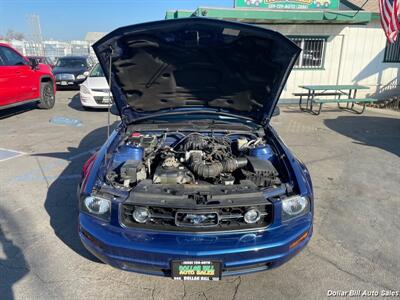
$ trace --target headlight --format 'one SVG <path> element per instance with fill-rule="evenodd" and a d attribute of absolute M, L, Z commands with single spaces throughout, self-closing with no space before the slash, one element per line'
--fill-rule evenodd
<path fill-rule="evenodd" d="M 84 79 L 87 77 L 83 74 L 81 74 L 77 76 L 76 79 L 81 80 L 79 79 Z"/>
<path fill-rule="evenodd" d="M 106 199 L 101 198 L 94 196 L 89 196 L 85 198 L 84 199 L 82 205 L 82 210 L 94 215 L 105 220 L 109 220 L 110 218 L 111 206 L 111 201 Z"/>
<path fill-rule="evenodd" d="M 307 197 L 297 196 L 290 197 L 282 200 L 282 221 L 288 220 L 288 219 L 302 215 L 306 214 L 310 209 L 309 199 Z"/>
<path fill-rule="evenodd" d="M 86 71 L 82 74 L 86 77 L 89 75 L 89 71 Z"/>
<path fill-rule="evenodd" d="M 141 223 L 146 223 L 150 217 L 150 213 L 148 209 L 144 207 L 139 207 L 135 209 L 132 215 L 133 218 L 136 222 Z"/>
<path fill-rule="evenodd" d="M 80 92 L 84 94 L 89 94 L 92 92 L 84 85 L 80 85 Z"/>

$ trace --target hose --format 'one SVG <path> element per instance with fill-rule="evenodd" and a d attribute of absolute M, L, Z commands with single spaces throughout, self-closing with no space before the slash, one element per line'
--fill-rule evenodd
<path fill-rule="evenodd" d="M 227 159 L 222 161 L 223 162 L 217 161 L 207 162 L 201 159 L 201 155 L 194 154 L 196 155 L 192 155 L 191 160 L 189 166 L 194 173 L 201 177 L 206 178 L 214 178 L 224 172 L 230 173 L 234 171 L 239 168 L 241 168 L 247 165 L 247 158 L 243 157 L 237 158 L 239 159 L 231 158 Z"/>
<path fill-rule="evenodd" d="M 245 167 L 247 164 L 247 158 L 243 157 L 238 157 L 240 158 L 230 158 L 222 161 L 223 171 L 224 172 L 226 172 L 230 173 L 236 170 L 236 169 Z"/>
<path fill-rule="evenodd" d="M 191 158 L 189 166 L 194 173 L 201 177 L 206 178 L 212 178 L 217 176 L 223 171 L 223 167 L 222 163 L 218 161 L 208 162 L 202 160 L 201 154 L 196 154 L 191 155 Z"/>

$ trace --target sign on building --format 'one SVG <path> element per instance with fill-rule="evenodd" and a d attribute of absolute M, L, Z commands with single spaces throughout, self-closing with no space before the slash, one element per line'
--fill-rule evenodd
<path fill-rule="evenodd" d="M 235 0 L 235 7 L 240 8 L 258 8 L 281 9 L 339 9 L 339 0 L 287 0 L 289 1 L 281 0 Z"/>

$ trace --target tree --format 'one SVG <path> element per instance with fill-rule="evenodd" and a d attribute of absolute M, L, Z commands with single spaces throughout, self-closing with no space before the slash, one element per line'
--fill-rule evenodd
<path fill-rule="evenodd" d="M 24 40 L 25 37 L 23 33 L 19 32 L 16 32 L 14 35 L 14 39 L 17 40 Z"/>
<path fill-rule="evenodd" d="M 24 34 L 20 32 L 16 32 L 13 30 L 9 29 L 6 33 L 4 39 L 9 41 L 14 40 L 23 40 L 25 38 Z"/>

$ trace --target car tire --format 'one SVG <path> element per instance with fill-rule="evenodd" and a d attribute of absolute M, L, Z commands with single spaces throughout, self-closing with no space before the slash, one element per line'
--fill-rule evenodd
<path fill-rule="evenodd" d="M 38 102 L 38 107 L 42 109 L 50 109 L 54 107 L 55 101 L 55 95 L 53 86 L 52 82 L 42 82 L 40 85 L 40 93 L 41 97 L 39 103 Z"/>

